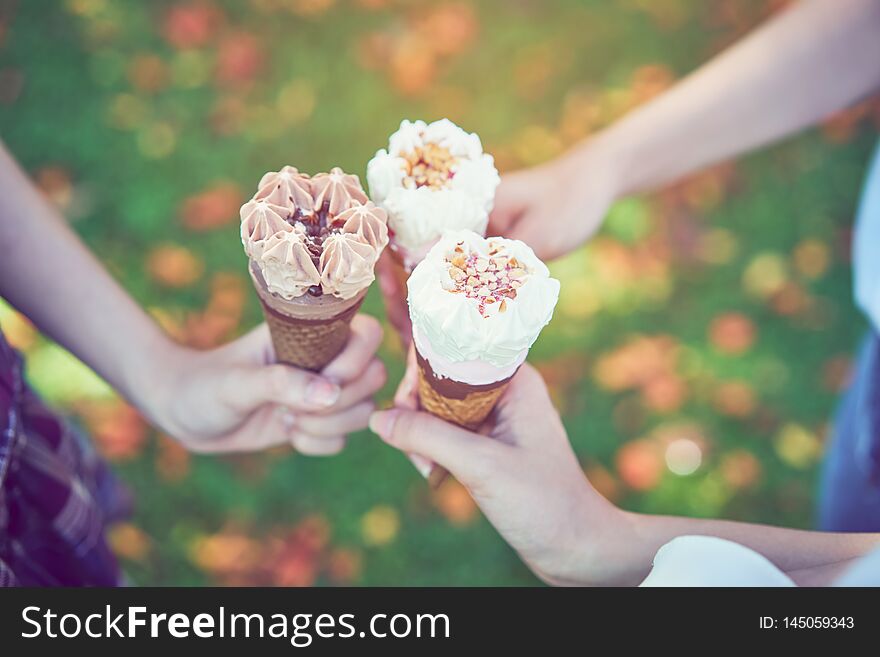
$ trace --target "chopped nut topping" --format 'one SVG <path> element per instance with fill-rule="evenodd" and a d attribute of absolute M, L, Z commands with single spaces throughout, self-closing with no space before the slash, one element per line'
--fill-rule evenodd
<path fill-rule="evenodd" d="M 450 266 L 448 272 L 453 284 L 449 291 L 453 293 L 463 293 L 467 298 L 477 300 L 479 313 L 484 317 L 489 317 L 489 308 L 497 308 L 497 312 L 506 312 L 509 307 L 509 301 L 516 299 L 518 288 L 525 284 L 529 272 L 527 268 L 515 258 L 502 254 L 503 246 L 490 242 L 490 257 L 475 253 L 466 253 L 460 243 L 445 257 Z"/>
<path fill-rule="evenodd" d="M 451 154 L 447 148 L 433 143 L 428 143 L 423 146 L 417 147 L 411 152 L 402 154 L 405 163 L 403 186 L 410 189 L 427 186 L 433 189 L 442 189 L 448 187 L 455 173 L 457 158 Z"/>
<path fill-rule="evenodd" d="M 466 277 L 466 273 L 461 269 L 455 266 L 452 266 L 449 271 L 451 277 L 454 281 L 458 282 L 463 281 Z"/>

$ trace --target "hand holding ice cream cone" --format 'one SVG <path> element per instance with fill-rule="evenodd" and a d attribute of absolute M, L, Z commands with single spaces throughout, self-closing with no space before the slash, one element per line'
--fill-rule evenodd
<path fill-rule="evenodd" d="M 559 292 L 559 282 L 549 276 L 547 268 L 524 243 L 500 238 L 484 238 L 468 230 L 445 233 L 413 272 L 408 281 L 408 298 L 418 372 L 419 405 L 425 410 L 440 418 L 471 430 L 477 429 L 487 418 L 543 328 L 551 320 Z"/>

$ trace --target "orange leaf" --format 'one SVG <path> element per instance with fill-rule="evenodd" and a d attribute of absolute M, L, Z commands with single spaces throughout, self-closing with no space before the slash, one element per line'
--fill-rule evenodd
<path fill-rule="evenodd" d="M 168 43 L 179 49 L 186 49 L 202 47 L 210 41 L 222 23 L 224 17 L 221 10 L 217 6 L 201 1 L 177 4 L 169 9 L 165 15 L 162 25 L 162 34 Z"/>
<path fill-rule="evenodd" d="M 457 481 L 450 479 L 435 492 L 433 497 L 435 505 L 451 524 L 458 526 L 464 526 L 471 523 L 477 517 L 477 507 L 467 490 Z"/>
<path fill-rule="evenodd" d="M 182 223 L 192 231 L 204 231 L 216 228 L 231 223 L 238 218 L 238 212 L 243 200 L 243 195 L 239 187 L 235 183 L 220 181 L 199 193 L 189 197 L 181 204 L 180 213 Z"/>
<path fill-rule="evenodd" d="M 116 555 L 131 561 L 141 562 L 145 560 L 152 548 L 152 541 L 140 528 L 130 523 L 119 523 L 109 528 L 107 536 L 111 548 Z"/>
<path fill-rule="evenodd" d="M 164 61 L 157 55 L 146 53 L 134 57 L 128 67 L 128 78 L 132 85 L 138 90 L 145 93 L 155 93 L 165 88 L 169 79 L 168 69 Z"/>
<path fill-rule="evenodd" d="M 217 55 L 216 80 L 223 86 L 235 87 L 248 85 L 260 74 L 265 65 L 266 57 L 260 40 L 254 35 L 244 32 L 238 32 L 228 36 L 221 42 Z"/>
<path fill-rule="evenodd" d="M 331 580 L 337 584 L 350 584 L 358 580 L 363 568 L 361 553 L 353 548 L 340 547 L 333 550 L 328 557 L 327 568 L 328 574 Z"/>
<path fill-rule="evenodd" d="M 754 412 L 757 403 L 753 389 L 746 383 L 742 381 L 729 381 L 720 384 L 715 390 L 713 396 L 713 404 L 720 414 L 738 418 L 744 418 L 749 416 Z"/>
<path fill-rule="evenodd" d="M 156 247 L 147 257 L 147 271 L 155 281 L 164 286 L 175 288 L 181 288 L 192 284 L 201 276 L 204 269 L 204 265 L 201 260 L 190 251 L 182 246 L 171 244 L 166 244 Z"/>
<path fill-rule="evenodd" d="M 735 312 L 729 312 L 717 316 L 712 322 L 709 329 L 709 339 L 713 346 L 721 352 L 733 355 L 744 353 L 750 349 L 756 338 L 756 329 L 752 321 L 743 314 Z"/>
<path fill-rule="evenodd" d="M 720 469 L 723 477 L 732 487 L 740 489 L 752 487 L 759 481 L 762 473 L 761 465 L 755 456 L 746 450 L 737 450 L 727 454 L 722 457 Z"/>
<path fill-rule="evenodd" d="M 137 410 L 121 400 L 115 399 L 107 401 L 84 401 L 77 403 L 76 408 L 90 432 L 98 451 L 107 459 L 113 461 L 131 460 L 139 455 L 147 439 L 147 425 Z"/>
<path fill-rule="evenodd" d="M 652 441 L 642 439 L 626 443 L 618 452 L 616 458 L 616 466 L 622 480 L 631 488 L 641 491 L 651 490 L 659 483 L 662 472 L 662 457 L 658 446 Z"/>

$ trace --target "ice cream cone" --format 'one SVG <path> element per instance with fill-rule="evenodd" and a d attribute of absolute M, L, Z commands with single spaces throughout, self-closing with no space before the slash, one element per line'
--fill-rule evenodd
<path fill-rule="evenodd" d="M 425 410 L 442 419 L 471 430 L 477 430 L 486 419 L 508 386 L 512 377 L 488 384 L 476 385 L 437 376 L 426 359 L 416 350 L 419 373 L 419 404 Z"/>
<path fill-rule="evenodd" d="M 264 315 L 269 328 L 278 361 L 313 371 L 320 371 L 342 351 L 348 339 L 351 321 L 362 303 L 366 290 L 352 299 L 343 300 L 332 297 L 303 297 L 290 302 L 269 291 L 259 271 L 251 266 L 251 276 L 260 299 Z"/>
<path fill-rule="evenodd" d="M 241 239 L 250 261 L 249 271 L 260 300 L 278 361 L 319 372 L 342 351 L 349 337 L 350 324 L 375 276 L 374 267 L 388 240 L 385 212 L 368 201 L 357 177 L 337 169 L 310 178 L 291 166 L 270 173 L 263 176 L 253 199 L 241 207 Z"/>
<path fill-rule="evenodd" d="M 495 190 L 500 181 L 492 156 L 484 152 L 479 137 L 474 133 L 467 133 L 446 118 L 432 123 L 404 120 L 397 131 L 390 136 L 387 149 L 380 149 L 368 164 L 367 176 L 373 201 L 388 212 L 390 265 L 400 294 L 384 296 L 389 317 L 406 347 L 411 338 L 411 325 L 401 318 L 406 316 L 406 283 L 412 271 L 446 230 L 465 229 L 484 234 L 493 205 Z"/>
<path fill-rule="evenodd" d="M 559 283 L 550 277 L 546 267 L 524 243 L 500 238 L 483 238 L 470 230 L 445 234 L 413 271 L 408 280 L 408 298 L 418 370 L 419 404 L 423 409 L 444 420 L 474 431 L 484 423 L 504 393 L 542 329 L 550 320 L 558 297 Z M 432 487 L 440 486 L 447 473 L 437 465 L 428 477 Z"/>
<path fill-rule="evenodd" d="M 473 431 L 478 429 L 487 418 L 507 388 L 512 377 L 487 385 L 475 385 L 436 376 L 426 359 L 416 350 L 419 372 L 418 390 L 420 407 L 439 418 Z M 438 488 L 449 474 L 445 468 L 435 464 L 428 475 L 429 485 L 434 489 Z"/>

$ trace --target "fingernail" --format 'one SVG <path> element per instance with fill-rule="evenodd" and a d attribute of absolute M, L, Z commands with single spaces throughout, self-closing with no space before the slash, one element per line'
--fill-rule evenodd
<path fill-rule="evenodd" d="M 409 458 L 420 474 L 427 479 L 433 467 L 433 462 L 417 454 L 409 454 Z"/>
<path fill-rule="evenodd" d="M 384 439 L 391 436 L 398 414 L 396 410 L 390 410 L 386 411 L 378 411 L 373 413 L 370 417 L 369 425 L 371 430 Z"/>
<path fill-rule="evenodd" d="M 325 379 L 315 377 L 307 386 L 305 390 L 305 397 L 307 402 L 318 406 L 327 407 L 332 406 L 339 398 L 340 394 L 340 390 L 339 386 Z"/>

